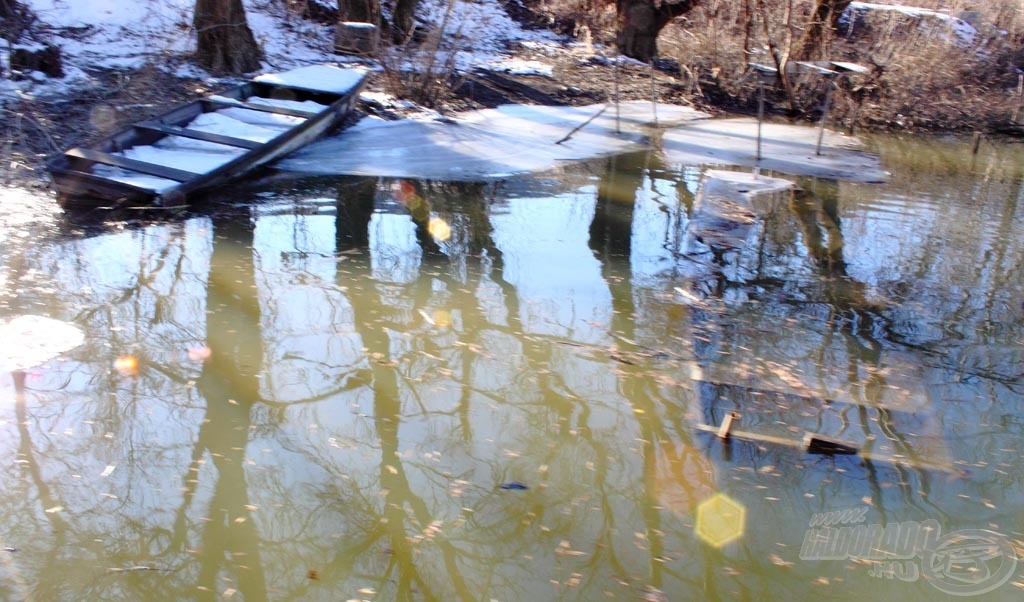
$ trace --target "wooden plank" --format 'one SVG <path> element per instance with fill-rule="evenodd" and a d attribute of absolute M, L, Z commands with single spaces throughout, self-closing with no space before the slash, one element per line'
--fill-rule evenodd
<path fill-rule="evenodd" d="M 253 149 L 258 148 L 264 144 L 256 141 L 192 129 L 185 128 L 151 121 L 147 121 L 136 125 L 137 128 L 155 131 L 171 135 L 232 146 L 247 149 Z"/>
<path fill-rule="evenodd" d="M 838 70 L 843 71 L 851 72 L 864 75 L 870 73 L 870 69 L 863 65 L 856 63 L 840 61 L 830 61 Z"/>
<path fill-rule="evenodd" d="M 221 108 L 243 108 L 256 111 L 310 119 L 316 116 L 322 112 L 313 112 L 274 106 L 250 103 L 243 101 L 223 101 L 206 98 L 201 101 L 214 107 Z"/>
<path fill-rule="evenodd" d="M 814 62 L 804 61 L 794 61 L 792 64 L 798 72 L 811 72 L 819 75 L 834 76 L 839 74 L 837 70 L 830 69 L 820 64 Z"/>
<path fill-rule="evenodd" d="M 74 148 L 64 152 L 67 157 L 87 160 L 96 163 L 115 166 L 142 173 L 180 182 L 187 182 L 195 178 L 200 174 L 128 158 L 85 148 Z"/>
<path fill-rule="evenodd" d="M 850 442 L 811 433 L 806 433 L 802 443 L 808 453 L 816 454 L 837 455 L 855 455 L 859 451 L 856 445 Z"/>

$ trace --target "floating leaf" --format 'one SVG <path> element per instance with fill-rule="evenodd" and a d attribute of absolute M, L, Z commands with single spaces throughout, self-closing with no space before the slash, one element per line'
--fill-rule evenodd
<path fill-rule="evenodd" d="M 515 481 L 500 484 L 499 488 L 503 490 L 527 490 L 528 486 L 522 483 Z"/>

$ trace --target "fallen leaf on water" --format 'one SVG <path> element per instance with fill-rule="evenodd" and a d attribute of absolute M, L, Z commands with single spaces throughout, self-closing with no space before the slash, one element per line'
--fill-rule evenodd
<path fill-rule="evenodd" d="M 318 572 L 316 570 L 310 569 L 307 573 L 307 578 L 308 578 L 312 580 L 318 580 L 319 578 Z"/>

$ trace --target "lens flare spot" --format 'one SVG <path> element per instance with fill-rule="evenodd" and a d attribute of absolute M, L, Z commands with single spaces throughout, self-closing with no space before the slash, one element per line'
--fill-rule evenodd
<path fill-rule="evenodd" d="M 719 548 L 742 537 L 745 527 L 745 507 L 739 502 L 722 493 L 718 493 L 700 504 L 697 509 L 696 533 L 703 540 L 714 547 Z"/>
<path fill-rule="evenodd" d="M 211 349 L 206 346 L 198 346 L 187 349 L 188 360 L 195 362 L 201 362 L 205 361 L 211 357 L 212 353 Z"/>
<path fill-rule="evenodd" d="M 452 234 L 450 226 L 443 219 L 436 217 L 429 219 L 428 226 L 428 230 L 435 239 L 442 242 L 449 240 Z"/>
<path fill-rule="evenodd" d="M 123 376 L 134 376 L 138 374 L 139 370 L 139 363 L 137 357 L 126 355 L 117 358 L 114 362 L 114 369 Z"/>
<path fill-rule="evenodd" d="M 414 184 L 406 180 L 400 180 L 392 185 L 392 194 L 395 199 L 404 205 L 409 206 L 417 199 L 417 196 Z"/>
<path fill-rule="evenodd" d="M 452 321 L 451 315 L 448 311 L 444 310 L 436 310 L 433 315 L 433 321 L 436 326 L 441 327 L 447 327 L 451 325 Z"/>

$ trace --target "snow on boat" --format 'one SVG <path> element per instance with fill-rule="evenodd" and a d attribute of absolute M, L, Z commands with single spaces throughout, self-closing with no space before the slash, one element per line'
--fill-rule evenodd
<path fill-rule="evenodd" d="M 282 73 L 262 75 L 232 89 L 183 105 L 110 136 L 95 146 L 70 148 L 48 165 L 61 206 L 98 206 L 105 202 L 120 205 L 180 205 L 189 198 L 232 181 L 307 144 L 337 126 L 352 109 L 369 72 L 363 69 L 320 65 L 305 67 Z"/>

